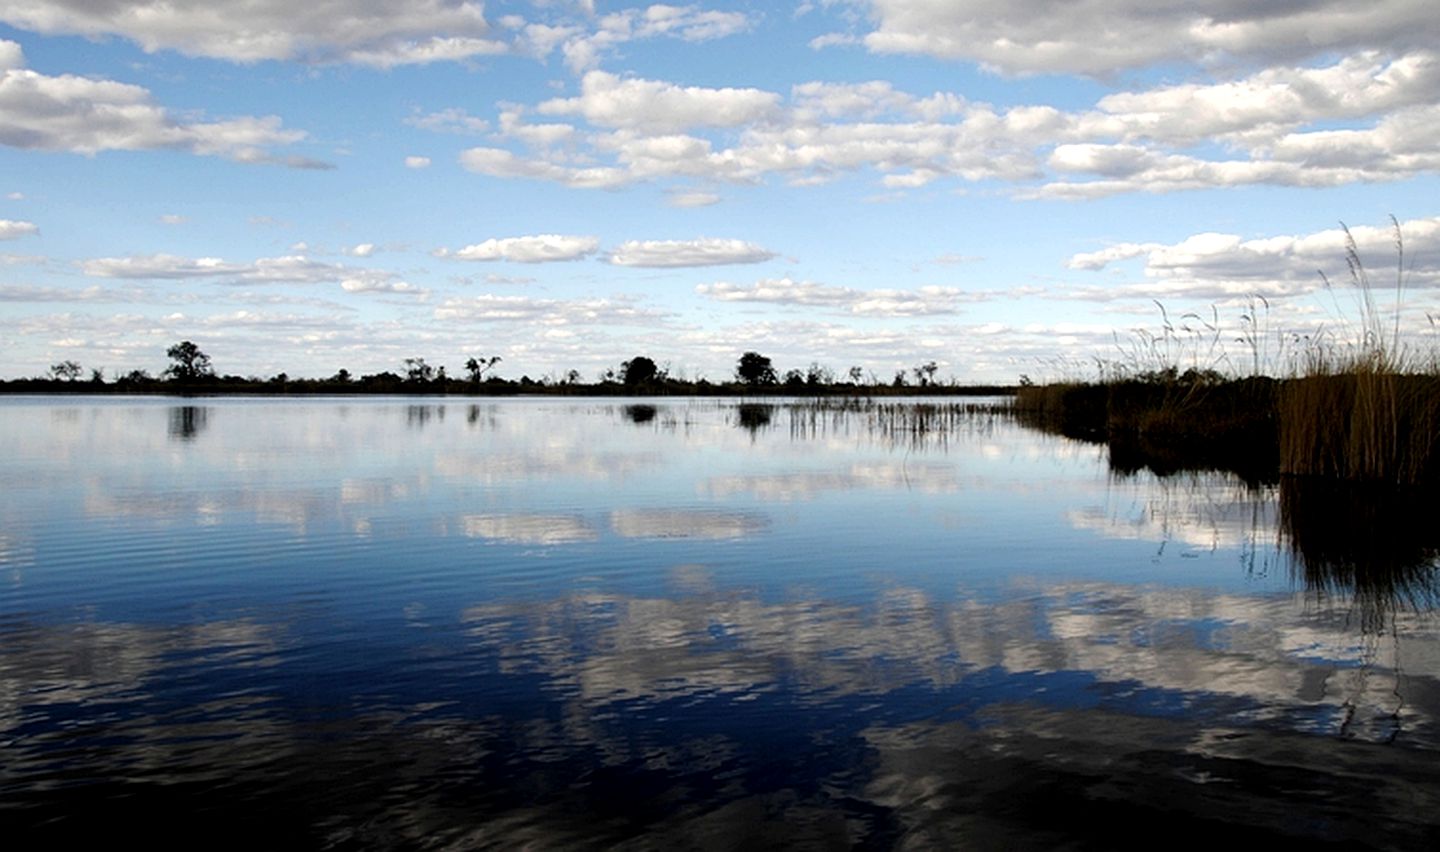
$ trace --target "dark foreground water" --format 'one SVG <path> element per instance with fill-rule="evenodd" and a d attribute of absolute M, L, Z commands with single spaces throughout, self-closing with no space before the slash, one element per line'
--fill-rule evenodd
<path fill-rule="evenodd" d="M 839 413 L 723 401 L 457 400 L 10 400 L 0 404 L 0 836 L 28 848 L 75 835 L 139 836 L 170 845 L 453 848 L 1113 848 L 1244 840 L 1428 849 L 1440 842 L 1440 640 L 1432 604 L 1433 512 L 1377 534 L 1375 517 L 1285 485 L 1251 489 L 1224 475 L 1112 475 L 1103 450 L 1029 432 L 999 416 L 972 415 L 919 435 L 882 411 Z"/>

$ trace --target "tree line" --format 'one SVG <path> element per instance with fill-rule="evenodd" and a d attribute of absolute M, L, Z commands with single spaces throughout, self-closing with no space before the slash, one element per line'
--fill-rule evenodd
<path fill-rule="evenodd" d="M 87 370 L 71 359 L 53 365 L 46 376 L 0 382 L 0 389 L 12 391 L 45 391 L 169 393 L 306 393 L 465 394 L 564 393 L 602 395 L 701 395 L 731 393 L 778 393 L 789 394 L 866 392 L 992 393 L 1009 389 L 992 386 L 963 385 L 937 380 L 938 364 L 930 360 L 885 380 L 857 365 L 840 374 L 815 362 L 807 368 L 778 371 L 771 358 L 750 350 L 738 356 L 733 375 L 719 382 L 681 377 L 647 355 L 638 355 L 600 372 L 594 381 L 587 381 L 577 369 L 532 380 L 528 375 L 512 380 L 499 376 L 500 355 L 477 355 L 466 358 L 460 375 L 451 375 L 443 365 L 432 365 L 423 357 L 404 358 L 398 370 L 356 376 L 344 368 L 325 378 L 291 378 L 285 371 L 268 378 L 217 374 L 211 358 L 193 341 L 185 340 L 166 348 L 169 365 L 157 376 L 139 369 L 121 373 L 107 382 L 102 369 Z"/>

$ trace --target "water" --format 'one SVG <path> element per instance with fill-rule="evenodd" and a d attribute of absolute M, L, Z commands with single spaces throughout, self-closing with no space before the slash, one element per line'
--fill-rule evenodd
<path fill-rule="evenodd" d="M 0 408 L 0 829 L 35 844 L 101 832 L 220 844 L 355 848 L 600 847 L 649 848 L 1102 848 L 1251 838 L 1414 849 L 1440 840 L 1440 633 L 1430 607 L 1434 541 L 1401 542 L 1379 581 L 1334 552 L 1334 511 L 1219 474 L 1115 476 L 1102 449 L 1029 431 L 1000 416 L 971 414 L 918 434 L 880 413 L 714 400 L 216 400 L 8 398 Z"/>

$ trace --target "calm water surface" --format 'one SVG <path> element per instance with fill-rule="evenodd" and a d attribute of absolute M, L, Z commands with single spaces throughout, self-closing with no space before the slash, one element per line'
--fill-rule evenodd
<path fill-rule="evenodd" d="M 345 848 L 607 847 L 646 848 L 1105 848 L 1246 838 L 1432 849 L 1440 837 L 1440 631 L 1430 606 L 1436 541 L 1383 531 L 1384 542 L 1337 554 L 1332 531 L 1354 512 L 1220 474 L 1111 474 L 1104 450 L 1029 431 L 1000 416 L 974 415 L 919 435 L 878 414 L 716 400 L 213 400 L 6 398 L 0 411 L 0 828 L 32 843 L 99 831 L 181 840 L 197 818 L 225 845 L 268 843 Z M 1358 564 L 1382 549 L 1388 561 L 1379 580 Z"/>

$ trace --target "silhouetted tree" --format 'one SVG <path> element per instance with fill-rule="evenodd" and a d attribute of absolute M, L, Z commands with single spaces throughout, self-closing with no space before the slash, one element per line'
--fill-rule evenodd
<path fill-rule="evenodd" d="M 812 387 L 825 386 L 833 384 L 835 380 L 834 373 L 828 368 L 821 365 L 817 362 L 812 362 L 805 374 L 805 380 L 806 384 Z"/>
<path fill-rule="evenodd" d="M 770 358 L 753 351 L 746 351 L 739 359 L 736 371 L 737 378 L 746 384 L 753 386 L 772 385 L 777 382 L 777 376 Z"/>
<path fill-rule="evenodd" d="M 852 384 L 859 384 L 863 377 L 863 368 L 857 365 L 848 369 L 848 376 Z"/>
<path fill-rule="evenodd" d="M 933 383 L 933 378 L 935 373 L 938 369 L 936 362 L 932 360 L 924 364 L 916 366 L 913 370 L 918 383 L 922 388 Z"/>
<path fill-rule="evenodd" d="M 620 372 L 621 380 L 627 387 L 636 387 L 655 380 L 658 374 L 658 369 L 654 361 L 648 357 L 641 355 L 622 363 Z"/>
<path fill-rule="evenodd" d="M 173 363 L 164 371 L 166 375 L 179 382 L 191 382 L 214 376 L 210 357 L 201 351 L 198 346 L 189 340 L 185 340 L 168 348 L 166 353 Z"/>
<path fill-rule="evenodd" d="M 406 369 L 406 381 L 414 383 L 427 383 L 434 378 L 434 368 L 428 365 L 423 358 L 405 358 L 404 362 Z"/>
<path fill-rule="evenodd" d="M 52 376 L 57 379 L 63 379 L 67 381 L 74 381 L 79 378 L 82 372 L 82 367 L 78 362 L 71 360 L 66 360 L 54 365 L 50 369 Z"/>
<path fill-rule="evenodd" d="M 464 365 L 469 377 L 470 383 L 479 384 L 485 372 L 493 367 L 503 359 L 497 355 L 488 358 L 482 357 L 478 358 L 472 357 L 467 360 Z"/>
<path fill-rule="evenodd" d="M 351 382 L 352 378 L 351 374 L 347 369 L 341 368 L 331 377 L 330 381 L 340 384 L 347 384 Z"/>

